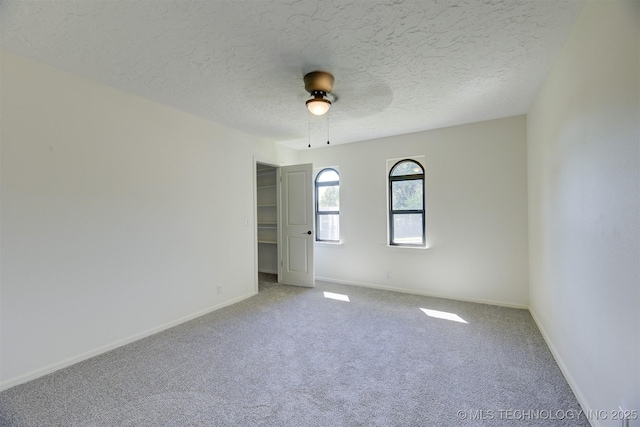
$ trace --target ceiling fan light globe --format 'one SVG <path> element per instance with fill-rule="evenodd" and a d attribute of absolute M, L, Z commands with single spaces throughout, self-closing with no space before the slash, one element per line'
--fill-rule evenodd
<path fill-rule="evenodd" d="M 325 99 L 319 98 L 314 98 L 306 102 L 307 107 L 310 113 L 318 116 L 323 115 L 328 112 L 331 106 L 331 102 Z"/>

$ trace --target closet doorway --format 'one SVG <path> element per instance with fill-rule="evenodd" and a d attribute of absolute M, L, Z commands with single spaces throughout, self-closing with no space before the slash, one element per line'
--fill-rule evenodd
<path fill-rule="evenodd" d="M 278 186 L 279 180 L 279 168 L 274 166 L 261 163 L 256 163 L 256 177 L 257 241 L 258 273 L 265 273 L 270 275 L 274 275 L 277 283 L 279 256 L 279 247 L 278 243 L 279 237 L 278 218 L 279 220 L 279 190 Z"/>
<path fill-rule="evenodd" d="M 277 166 L 255 162 L 256 188 L 256 262 L 258 281 L 261 275 L 267 274 L 272 275 L 270 280 L 289 285 L 311 287 L 315 286 L 314 251 L 314 221 L 312 164 L 303 164 L 283 166 Z"/>

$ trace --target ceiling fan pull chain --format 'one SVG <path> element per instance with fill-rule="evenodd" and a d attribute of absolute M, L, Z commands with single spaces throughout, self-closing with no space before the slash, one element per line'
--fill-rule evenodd
<path fill-rule="evenodd" d="M 311 148 L 311 143 L 310 145 L 311 139 L 311 130 L 310 117 L 308 114 L 308 129 L 309 135 L 308 148 Z"/>
<path fill-rule="evenodd" d="M 329 132 L 329 116 L 328 112 L 326 116 L 327 126 L 327 145 L 331 144 L 330 143 Z"/>

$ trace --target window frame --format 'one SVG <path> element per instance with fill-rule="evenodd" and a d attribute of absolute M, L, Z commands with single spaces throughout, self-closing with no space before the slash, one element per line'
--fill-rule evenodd
<path fill-rule="evenodd" d="M 314 180 L 315 216 L 315 225 L 316 229 L 315 238 L 315 242 L 332 243 L 340 243 L 340 208 L 336 211 L 319 211 L 319 187 L 325 187 L 336 186 L 340 187 L 340 174 L 336 167 L 325 167 L 318 172 Z M 325 215 L 337 215 L 338 221 L 338 240 L 328 239 L 321 239 L 319 236 L 319 224 L 320 216 Z M 329 181 L 319 182 L 318 179 L 322 174 L 329 171 L 335 172 L 338 177 L 338 181 Z"/>
<path fill-rule="evenodd" d="M 426 247 L 426 226 L 425 203 L 425 169 L 421 162 L 412 158 L 404 158 L 394 163 L 389 170 L 387 177 L 388 179 L 388 221 L 389 231 L 388 242 L 389 246 L 398 247 L 405 247 L 422 248 Z M 421 180 L 422 184 L 422 209 L 400 210 L 393 210 L 393 183 L 401 181 L 413 181 L 416 180 Z M 394 217 L 401 214 L 421 214 L 421 226 L 422 230 L 421 237 L 421 243 L 417 244 L 411 243 L 400 243 L 394 242 Z M 416 164 L 421 168 L 421 173 L 395 176 L 392 175 L 395 169 L 402 164 L 408 162 Z"/>

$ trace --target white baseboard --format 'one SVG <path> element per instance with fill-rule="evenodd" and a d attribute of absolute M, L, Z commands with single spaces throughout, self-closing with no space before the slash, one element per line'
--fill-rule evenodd
<path fill-rule="evenodd" d="M 0 391 L 2 391 L 38 378 L 64 368 L 133 342 L 186 322 L 196 318 L 241 301 L 257 294 L 257 292 L 253 291 L 252 292 L 180 318 L 142 332 L 95 349 L 27 373 L 7 380 L 0 383 Z"/>
<path fill-rule="evenodd" d="M 452 295 L 423 292 L 411 289 L 372 284 L 324 277 L 316 277 L 316 280 L 340 284 L 363 287 L 398 292 L 425 296 L 439 298 L 461 301 L 478 303 L 520 309 L 528 309 L 528 306 L 520 304 L 511 303 L 507 302 L 472 298 L 462 298 L 458 296 Z"/>
<path fill-rule="evenodd" d="M 593 409 L 591 408 L 579 387 L 573 378 L 568 368 L 545 330 L 534 310 L 530 306 L 529 311 L 536 324 L 562 373 L 577 399 L 582 409 L 586 413 L 594 413 Z M 602 425 L 598 419 L 587 419 L 592 427 L 602 427 Z"/>

